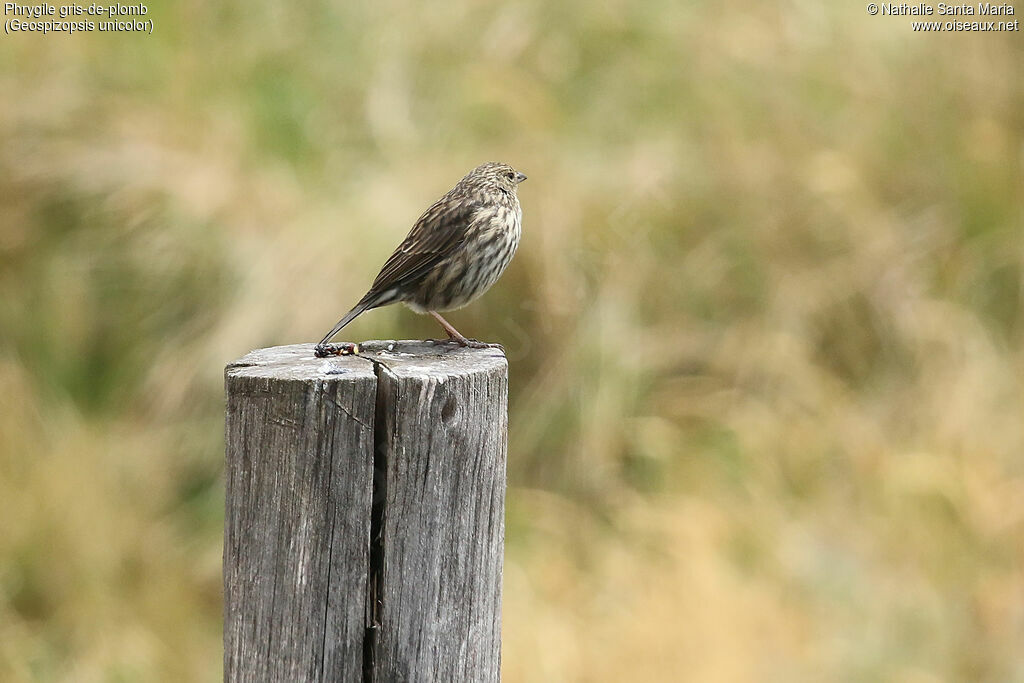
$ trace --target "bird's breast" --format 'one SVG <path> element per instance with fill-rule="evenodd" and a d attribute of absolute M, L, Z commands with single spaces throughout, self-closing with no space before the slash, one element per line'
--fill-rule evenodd
<path fill-rule="evenodd" d="M 503 204 L 490 206 L 478 212 L 458 252 L 432 270 L 425 278 L 415 304 L 425 310 L 449 310 L 462 307 L 488 290 L 499 278 L 510 262 L 517 248 L 521 234 L 521 211 L 517 201 L 514 205 Z"/>

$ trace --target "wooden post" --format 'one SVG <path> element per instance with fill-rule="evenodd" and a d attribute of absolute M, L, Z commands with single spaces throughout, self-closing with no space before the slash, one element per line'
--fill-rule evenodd
<path fill-rule="evenodd" d="M 315 358 L 310 344 L 255 350 L 227 367 L 224 671 L 225 681 L 498 681 L 500 673 L 500 613 L 507 420 L 507 361 L 498 349 L 477 350 L 427 342 L 368 342 L 357 356 Z"/>

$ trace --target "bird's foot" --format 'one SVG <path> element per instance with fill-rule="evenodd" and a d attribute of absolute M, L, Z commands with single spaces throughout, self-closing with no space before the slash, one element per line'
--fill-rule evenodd
<path fill-rule="evenodd" d="M 465 339 L 463 345 L 469 348 L 480 349 L 493 348 L 501 350 L 504 354 L 504 347 L 499 343 L 492 343 L 482 342 L 475 339 Z"/>
<path fill-rule="evenodd" d="M 331 356 L 358 355 L 360 350 L 358 344 L 345 342 L 339 344 L 323 343 L 316 346 L 314 350 L 314 355 L 319 358 L 324 358 Z"/>
<path fill-rule="evenodd" d="M 469 338 L 452 336 L 447 339 L 441 340 L 431 340 L 436 343 L 441 344 L 455 344 L 462 347 L 469 348 L 478 349 L 495 348 L 500 349 L 504 354 L 504 348 L 501 344 L 482 342 L 478 340 Z"/>

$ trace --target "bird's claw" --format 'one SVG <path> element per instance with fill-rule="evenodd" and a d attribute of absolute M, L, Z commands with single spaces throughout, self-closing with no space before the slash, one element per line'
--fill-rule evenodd
<path fill-rule="evenodd" d="M 451 337 L 444 340 L 432 340 L 438 343 L 449 344 L 456 344 L 462 347 L 467 348 L 479 349 L 494 348 L 500 349 L 504 354 L 504 348 L 501 344 L 482 342 L 476 339 L 468 338 Z"/>
<path fill-rule="evenodd" d="M 501 344 L 495 343 L 490 343 L 482 342 L 478 340 L 469 338 L 462 338 L 451 337 L 443 339 L 428 339 L 423 341 L 436 345 L 456 345 L 465 348 L 483 349 L 486 348 L 497 348 L 504 352 L 504 348 Z"/>
<path fill-rule="evenodd" d="M 498 343 L 492 343 L 482 342 L 475 339 L 467 339 L 461 342 L 463 346 L 470 348 L 478 349 L 495 348 L 500 349 L 504 354 L 504 347 Z"/>

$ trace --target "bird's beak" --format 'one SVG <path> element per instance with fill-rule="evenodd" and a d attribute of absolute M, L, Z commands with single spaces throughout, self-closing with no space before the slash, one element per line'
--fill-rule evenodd
<path fill-rule="evenodd" d="M 517 172 L 515 178 L 515 182 L 518 184 L 526 180 L 527 176 L 521 172 Z"/>

